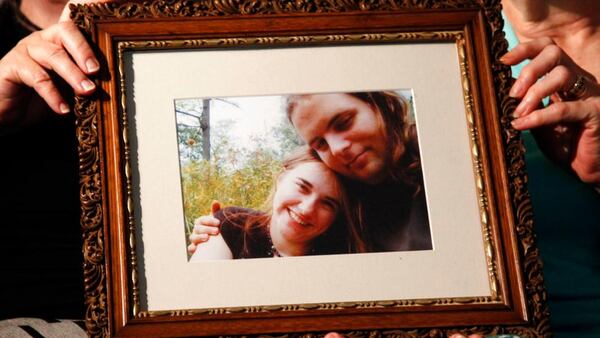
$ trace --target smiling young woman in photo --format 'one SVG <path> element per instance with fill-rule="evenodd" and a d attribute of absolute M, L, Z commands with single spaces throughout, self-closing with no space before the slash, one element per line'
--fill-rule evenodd
<path fill-rule="evenodd" d="M 230 207 L 217 211 L 214 215 L 221 224 L 221 233 L 197 248 L 191 260 L 252 258 L 359 252 L 364 252 L 364 247 L 359 232 L 354 224 L 355 217 L 351 215 L 350 201 L 335 173 L 307 149 L 303 147 L 284 161 L 282 170 L 276 179 L 275 186 L 268 200 L 264 211 L 259 211 L 235 207 Z"/>

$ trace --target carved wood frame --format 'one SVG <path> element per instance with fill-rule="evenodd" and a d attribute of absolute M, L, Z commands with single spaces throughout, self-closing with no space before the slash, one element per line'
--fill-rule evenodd
<path fill-rule="evenodd" d="M 507 95 L 511 84 L 510 69 L 497 61 L 506 51 L 499 1 L 364 0 L 358 1 L 332 0 L 268 0 L 258 1 L 224 0 L 191 1 L 187 0 L 156 0 L 142 3 L 82 5 L 72 6 L 72 18 L 92 40 L 105 59 L 102 73 L 97 80 L 102 94 L 76 98 L 77 133 L 79 148 L 86 308 L 86 324 L 90 336 L 114 336 L 118 337 L 251 334 L 292 332 L 296 335 L 311 335 L 317 331 L 338 330 L 352 336 L 444 337 L 456 332 L 488 334 L 511 333 L 526 336 L 548 335 L 548 313 L 539 256 L 534 240 L 530 199 L 526 187 L 527 178 L 524 168 L 524 150 L 518 133 L 511 128 L 509 119 L 516 102 Z M 288 305 L 263 307 L 153 312 L 139 311 L 134 216 L 131 185 L 123 72 L 123 52 L 127 50 L 198 48 L 245 44 L 281 45 L 366 43 L 370 41 L 456 41 L 459 51 L 465 101 L 473 148 L 473 157 L 492 296 L 472 299 L 440 299 L 358 303 Z"/>

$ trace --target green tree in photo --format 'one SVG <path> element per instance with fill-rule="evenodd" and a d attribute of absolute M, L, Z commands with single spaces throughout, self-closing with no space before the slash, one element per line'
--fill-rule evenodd
<path fill-rule="evenodd" d="M 219 200 L 223 206 L 239 206 L 258 209 L 263 208 L 263 202 L 268 198 L 274 179 L 274 173 L 278 172 L 281 164 L 280 151 L 262 147 L 266 142 L 263 136 L 254 136 L 249 147 L 239 148 L 233 145 L 231 129 L 235 121 L 221 120 L 212 132 L 211 155 L 209 160 L 198 157 L 188 157 L 180 162 L 182 183 L 185 220 L 187 234 L 191 233 L 195 219 L 210 212 L 210 206 L 213 200 Z"/>

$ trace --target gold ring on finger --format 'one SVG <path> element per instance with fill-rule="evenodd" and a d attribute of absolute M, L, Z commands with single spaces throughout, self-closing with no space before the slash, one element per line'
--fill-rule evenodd
<path fill-rule="evenodd" d="M 580 75 L 578 75 L 575 82 L 573 84 L 569 89 L 563 92 L 561 96 L 566 100 L 575 100 L 580 99 L 586 94 L 587 90 L 586 81 L 584 76 Z"/>

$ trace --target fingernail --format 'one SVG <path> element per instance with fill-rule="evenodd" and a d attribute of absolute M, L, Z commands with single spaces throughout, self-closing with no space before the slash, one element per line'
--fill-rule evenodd
<path fill-rule="evenodd" d="M 99 68 L 99 64 L 95 59 L 91 58 L 86 60 L 85 64 L 88 72 L 94 72 L 98 70 Z"/>
<path fill-rule="evenodd" d="M 521 119 L 516 119 L 512 121 L 511 122 L 511 126 L 512 124 L 513 128 L 518 129 L 522 126 L 523 122 Z"/>
<path fill-rule="evenodd" d="M 520 103 L 515 110 L 513 114 L 514 117 L 520 117 L 524 115 L 531 105 L 531 98 L 527 97 L 525 97 Z"/>
<path fill-rule="evenodd" d="M 91 81 L 86 79 L 81 82 L 81 85 L 84 90 L 87 91 L 93 90 L 95 88 L 95 84 Z"/>
<path fill-rule="evenodd" d="M 519 80 L 517 80 L 513 85 L 509 93 L 509 96 L 513 97 L 518 97 L 520 94 L 522 90 L 523 86 L 522 82 Z"/>
<path fill-rule="evenodd" d="M 515 119 L 519 118 L 523 112 L 524 108 L 524 104 L 522 101 L 515 109 L 512 114 L 512 117 Z"/>
<path fill-rule="evenodd" d="M 512 51 L 510 50 L 508 51 L 503 55 L 499 58 L 500 61 L 504 63 L 507 63 L 508 60 L 507 59 L 509 58 Z"/>
<path fill-rule="evenodd" d="M 521 102 L 514 111 L 513 114 L 513 118 L 519 118 L 521 115 L 523 111 L 523 107 L 524 103 L 522 102 Z"/>
<path fill-rule="evenodd" d="M 59 104 L 59 109 L 61 113 L 65 114 L 70 112 L 70 108 L 69 107 L 66 103 L 63 102 Z"/>

